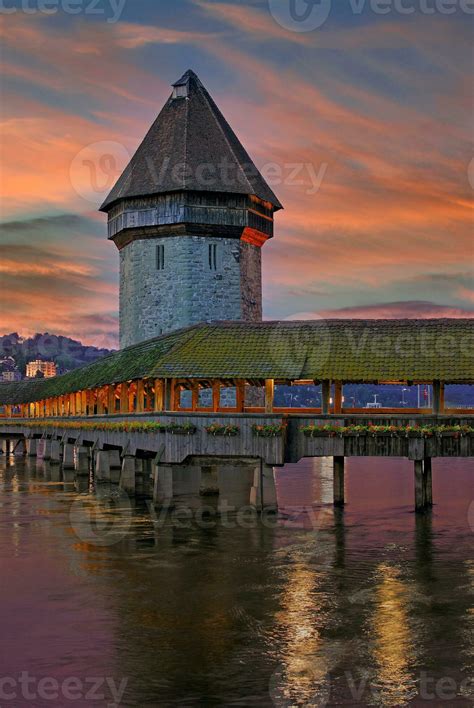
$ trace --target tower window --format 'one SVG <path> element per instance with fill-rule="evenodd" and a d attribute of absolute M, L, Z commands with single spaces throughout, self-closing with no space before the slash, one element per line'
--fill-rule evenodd
<path fill-rule="evenodd" d="M 217 270 L 217 244 L 209 244 L 209 266 L 210 270 Z"/>
<path fill-rule="evenodd" d="M 165 262 L 164 245 L 157 245 L 156 248 L 156 266 L 157 270 L 164 270 L 165 266 Z"/>
<path fill-rule="evenodd" d="M 187 83 L 185 84 L 179 85 L 175 85 L 173 88 L 173 93 L 172 95 L 173 99 L 180 98 L 184 98 L 188 96 L 188 87 Z"/>

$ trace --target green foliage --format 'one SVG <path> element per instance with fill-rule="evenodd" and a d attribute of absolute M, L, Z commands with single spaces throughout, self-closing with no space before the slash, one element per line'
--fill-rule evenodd
<path fill-rule="evenodd" d="M 413 426 L 409 425 L 405 426 L 385 425 L 352 425 L 346 426 L 334 424 L 328 424 L 326 425 L 311 425 L 303 426 L 299 429 L 308 437 L 333 436 L 383 435 L 391 435 L 395 437 L 428 437 L 448 435 L 455 437 L 474 434 L 474 427 L 467 425 L 450 425 L 421 426 L 417 425 Z"/>
<path fill-rule="evenodd" d="M 205 428 L 206 432 L 210 435 L 215 436 L 236 436 L 239 434 L 240 430 L 239 426 L 233 425 L 225 425 L 217 423 L 213 423 Z"/>
<path fill-rule="evenodd" d="M 278 437 L 282 435 L 285 428 L 285 426 L 280 424 L 274 424 L 262 425 L 254 424 L 252 427 L 253 434 L 258 437 L 266 437 L 264 438 Z"/>

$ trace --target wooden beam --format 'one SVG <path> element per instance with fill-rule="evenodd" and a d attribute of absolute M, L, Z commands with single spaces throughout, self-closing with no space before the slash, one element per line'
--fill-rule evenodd
<path fill-rule="evenodd" d="M 180 388 L 177 383 L 175 378 L 169 380 L 169 406 L 168 410 L 173 412 L 178 410 L 180 402 Z"/>
<path fill-rule="evenodd" d="M 321 384 L 321 388 L 322 404 L 321 406 L 322 414 L 326 415 L 330 413 L 330 404 L 331 382 L 328 380 L 323 380 Z"/>
<path fill-rule="evenodd" d="M 136 383 L 136 413 L 140 413 L 144 412 L 144 398 L 145 392 L 143 379 L 139 379 Z"/>
<path fill-rule="evenodd" d="M 265 413 L 273 413 L 274 397 L 274 389 L 275 385 L 274 383 L 274 379 L 265 379 Z"/>
<path fill-rule="evenodd" d="M 164 407 L 164 383 L 162 379 L 155 379 L 154 384 L 154 408 L 153 406 L 155 412 L 162 412 Z"/>
<path fill-rule="evenodd" d="M 221 386 L 219 381 L 216 381 L 212 383 L 212 406 L 213 412 L 217 412 L 219 410 L 220 402 L 220 390 Z"/>
<path fill-rule="evenodd" d="M 116 406 L 116 388 L 114 384 L 107 386 L 107 409 L 108 415 L 114 415 Z"/>
<path fill-rule="evenodd" d="M 439 414 L 444 412 L 444 383 L 438 380 L 433 381 L 433 398 L 432 409 L 434 414 Z"/>
<path fill-rule="evenodd" d="M 340 507 L 344 506 L 345 500 L 344 488 L 345 466 L 345 458 L 342 456 L 335 456 L 333 459 L 333 472 L 334 494 L 334 505 Z"/>
<path fill-rule="evenodd" d="M 174 385 L 174 381 L 170 379 L 163 379 L 163 411 L 171 411 L 173 403 L 174 403 L 172 393 L 172 389 Z"/>
<path fill-rule="evenodd" d="M 334 414 L 338 414 L 342 413 L 342 399 L 343 387 L 341 381 L 334 381 Z"/>
<path fill-rule="evenodd" d="M 124 382 L 121 384 L 120 397 L 120 413 L 129 413 L 129 386 L 128 382 Z"/>
<path fill-rule="evenodd" d="M 236 394 L 236 406 L 237 412 L 244 412 L 245 404 L 245 380 L 238 380 L 235 382 Z"/>
<path fill-rule="evenodd" d="M 192 402 L 191 406 L 193 411 L 197 410 L 199 406 L 199 385 L 197 381 L 193 381 L 191 390 L 192 392 Z"/>

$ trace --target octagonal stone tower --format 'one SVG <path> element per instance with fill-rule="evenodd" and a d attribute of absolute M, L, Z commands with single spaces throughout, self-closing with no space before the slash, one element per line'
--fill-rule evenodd
<path fill-rule="evenodd" d="M 204 321 L 217 320 L 261 321 L 262 315 L 261 270 L 261 247 L 273 234 L 273 213 L 282 207 L 195 73 L 189 70 L 173 86 L 172 94 L 101 208 L 108 216 L 108 236 L 118 247 L 120 254 L 120 344 L 122 348 L 176 329 Z"/>

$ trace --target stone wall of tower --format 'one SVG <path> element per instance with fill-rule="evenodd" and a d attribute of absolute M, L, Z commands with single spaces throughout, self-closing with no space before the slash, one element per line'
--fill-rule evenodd
<path fill-rule="evenodd" d="M 241 318 L 246 321 L 262 321 L 262 274 L 261 247 L 242 241 L 241 240 L 240 247 L 241 306 Z"/>
<path fill-rule="evenodd" d="M 259 248 L 232 238 L 222 238 L 181 235 L 134 240 L 120 251 L 120 344 L 122 348 L 176 329 L 208 320 L 236 320 L 243 319 L 253 321 L 261 319 L 261 257 Z M 158 269 L 157 249 L 163 246 L 164 268 Z M 209 245 L 217 246 L 216 261 L 210 263 Z"/>

